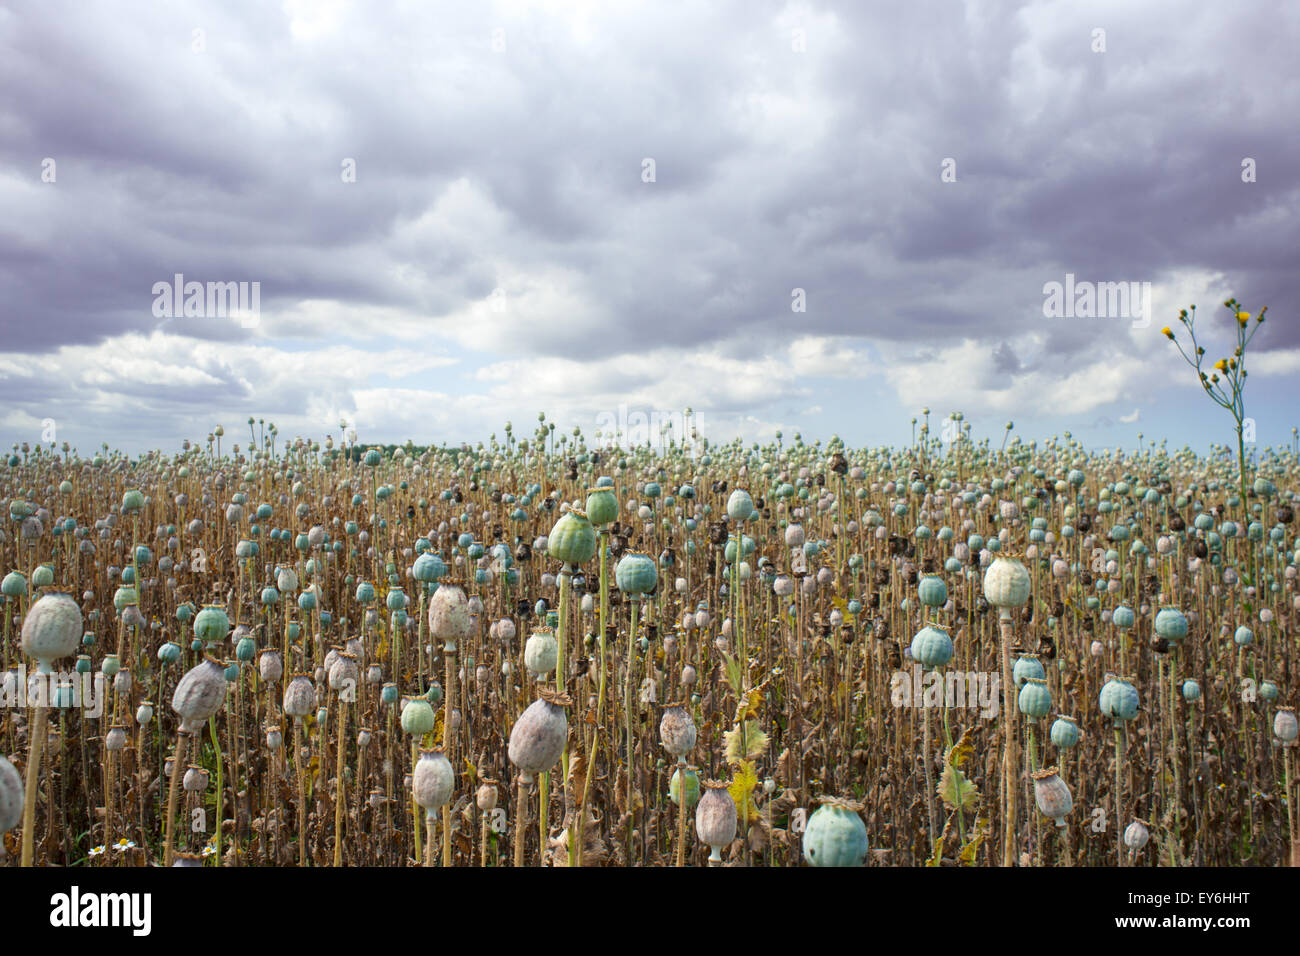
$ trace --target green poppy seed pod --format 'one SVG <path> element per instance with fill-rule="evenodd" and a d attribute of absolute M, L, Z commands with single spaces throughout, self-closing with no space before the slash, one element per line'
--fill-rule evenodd
<path fill-rule="evenodd" d="M 53 661 L 75 654 L 83 631 L 81 609 L 70 595 L 62 592 L 49 592 L 37 600 L 30 608 L 22 624 L 21 635 L 22 646 L 26 654 L 35 659 L 43 672 L 48 672 Z"/>
<path fill-rule="evenodd" d="M 985 573 L 983 580 L 983 594 L 989 604 L 1003 611 L 1022 606 L 1028 601 L 1031 585 L 1029 574 L 1021 562 L 1012 556 L 999 554 L 993 559 Z"/>
<path fill-rule="evenodd" d="M 1057 768 L 1052 767 L 1034 772 L 1031 776 L 1034 782 L 1035 799 L 1040 812 L 1054 820 L 1057 827 L 1066 826 L 1064 818 L 1073 808 L 1072 794 L 1064 781 L 1059 777 Z"/>
<path fill-rule="evenodd" d="M 101 670 L 104 675 L 108 677 L 112 677 L 120 671 L 120 660 L 117 654 L 110 653 L 105 655 L 101 665 Z"/>
<path fill-rule="evenodd" d="M 588 495 L 585 505 L 586 513 L 590 522 L 597 527 L 605 526 L 617 519 L 619 511 L 618 500 L 612 488 L 606 487 L 596 487 L 588 490 Z"/>
<path fill-rule="evenodd" d="M 454 774 L 450 763 L 441 751 L 431 750 L 422 750 L 412 775 L 412 790 L 416 803 L 427 811 L 439 809 L 451 799 L 454 783 Z"/>
<path fill-rule="evenodd" d="M 400 722 L 403 732 L 421 737 L 433 730 L 435 725 L 435 714 L 432 706 L 425 697 L 410 697 L 405 699 L 405 703 L 401 712 Z"/>
<path fill-rule="evenodd" d="M 707 781 L 702 784 L 704 791 L 695 812 L 696 833 L 701 842 L 711 846 L 710 865 L 721 863 L 721 850 L 736 838 L 738 818 L 736 805 L 729 792 L 727 782 Z"/>
<path fill-rule="evenodd" d="M 558 642 L 550 628 L 542 627 L 532 633 L 525 645 L 525 665 L 534 677 L 540 678 L 551 672 L 558 664 Z"/>
<path fill-rule="evenodd" d="M 1291 745 L 1295 741 L 1300 730 L 1294 708 L 1282 706 L 1277 708 L 1274 719 L 1273 728 L 1275 737 L 1287 745 Z"/>
<path fill-rule="evenodd" d="M 661 740 L 666 751 L 674 757 L 683 758 L 694 748 L 697 738 L 697 729 L 693 718 L 684 702 L 666 704 L 659 727 Z"/>
<path fill-rule="evenodd" d="M 193 631 L 195 638 L 208 644 L 213 644 L 225 641 L 230 631 L 230 621 L 224 609 L 218 605 L 205 605 L 195 617 L 193 627 Z"/>
<path fill-rule="evenodd" d="M 435 639 L 445 641 L 448 650 L 454 650 L 456 641 L 466 638 L 473 632 L 473 622 L 468 600 L 464 590 L 459 584 L 451 582 L 443 582 L 429 602 L 428 621 L 431 636 Z"/>
<path fill-rule="evenodd" d="M 1176 643 L 1187 637 L 1188 631 L 1188 621 L 1181 611 L 1174 607 L 1164 607 L 1157 613 L 1154 626 L 1155 632 L 1158 636 L 1172 643 Z"/>
<path fill-rule="evenodd" d="M 121 505 L 123 513 L 137 513 L 144 508 L 144 494 L 138 490 L 128 490 L 123 495 Z"/>
<path fill-rule="evenodd" d="M 948 593 L 945 581 L 940 574 L 926 574 L 921 576 L 918 586 L 918 595 L 922 604 L 931 607 L 941 607 L 948 601 Z"/>
<path fill-rule="evenodd" d="M 1063 750 L 1076 746 L 1080 737 L 1080 731 L 1076 721 L 1073 717 L 1061 715 L 1052 725 L 1050 735 L 1053 745 Z"/>
<path fill-rule="evenodd" d="M 1045 679 L 1046 675 L 1044 667 L 1036 655 L 1026 654 L 1017 658 L 1012 671 L 1013 680 L 1017 688 L 1021 688 L 1028 679 Z"/>
<path fill-rule="evenodd" d="M 0 754 L 0 836 L 21 823 L 24 803 L 24 785 L 19 773 L 4 756 Z"/>
<path fill-rule="evenodd" d="M 1138 692 L 1131 682 L 1123 678 L 1113 677 L 1103 685 L 1099 697 L 1099 707 L 1102 714 L 1111 718 L 1117 725 L 1133 719 L 1137 714 L 1139 702 Z"/>
<path fill-rule="evenodd" d="M 952 640 L 942 625 L 927 623 L 914 637 L 910 647 L 911 658 L 925 668 L 930 669 L 941 667 L 951 659 L 954 649 Z"/>
<path fill-rule="evenodd" d="M 509 760 L 521 770 L 521 779 L 529 783 L 536 774 L 548 772 L 560 757 L 567 739 L 568 726 L 565 708 L 573 702 L 568 696 L 543 688 L 539 699 L 534 701 L 519 717 L 512 728 L 508 746 Z"/>
<path fill-rule="evenodd" d="M 180 730 L 186 733 L 198 733 L 206 721 L 220 710 L 227 693 L 225 668 L 220 662 L 208 657 L 182 676 L 175 689 L 172 700 L 172 709 L 182 718 Z"/>
<path fill-rule="evenodd" d="M 699 801 L 701 788 L 698 774 L 690 769 L 685 769 L 686 788 L 686 809 L 693 808 Z M 682 768 L 678 768 L 672 775 L 669 784 L 669 798 L 676 805 L 681 805 L 681 791 Z"/>
<path fill-rule="evenodd" d="M 655 590 L 658 582 L 658 570 L 654 560 L 650 555 L 640 552 L 628 551 L 623 554 L 615 568 L 615 582 L 620 591 L 632 595 L 641 595 Z"/>
<path fill-rule="evenodd" d="M 868 837 L 865 825 L 860 816 L 862 805 L 854 801 L 827 797 L 808 820 L 802 842 L 803 858 L 813 867 L 861 867 L 865 861 L 868 850 Z"/>
<path fill-rule="evenodd" d="M 27 581 L 24 575 L 17 571 L 12 571 L 5 576 L 0 584 L 0 590 L 6 598 L 17 598 L 27 594 Z"/>
<path fill-rule="evenodd" d="M 1051 709 L 1051 695 L 1045 680 L 1038 678 L 1028 678 L 1021 688 L 1018 697 L 1018 706 L 1020 713 L 1032 718 L 1044 718 Z"/>
<path fill-rule="evenodd" d="M 583 510 L 573 509 L 564 514 L 558 519 L 547 537 L 547 554 L 567 565 L 579 565 L 591 560 L 595 556 L 597 548 L 597 536 L 594 528 Z"/>
<path fill-rule="evenodd" d="M 285 714 L 299 720 L 309 715 L 315 706 L 315 689 L 310 677 L 305 672 L 294 675 L 285 689 L 282 700 L 282 709 Z"/>

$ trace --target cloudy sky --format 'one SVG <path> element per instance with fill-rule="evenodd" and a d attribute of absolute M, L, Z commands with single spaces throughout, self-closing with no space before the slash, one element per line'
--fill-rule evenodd
<path fill-rule="evenodd" d="M 1254 344 L 1248 402 L 1260 445 L 1290 443 L 1300 376 L 1300 72 L 1300 8 L 1291 2 L 996 2 L 822 3 L 336 2 L 329 0 L 80 3 L 0 2 L 0 442 L 39 441 L 48 428 L 86 453 L 103 441 L 133 452 L 203 438 L 219 421 L 237 442 L 250 415 L 276 422 L 281 435 L 337 436 L 343 418 L 367 441 L 456 442 L 532 431 L 538 412 L 587 434 L 625 409 L 671 416 L 689 405 L 706 436 L 770 440 L 775 430 L 868 445 L 909 441 L 912 416 L 963 411 L 976 437 L 1000 438 L 1007 419 L 1025 439 L 1071 432 L 1092 447 L 1134 446 L 1139 433 L 1202 449 L 1232 437 L 1229 415 L 1209 403 L 1160 329 L 1195 302 L 1207 349 L 1217 358 L 1231 333 L 1225 297 L 1271 311 Z M 1045 317 L 1045 285 L 1069 275 L 1079 283 L 1150 283 L 1149 314 Z M 260 283 L 257 313 L 169 315 L 155 288 L 185 281 Z"/>

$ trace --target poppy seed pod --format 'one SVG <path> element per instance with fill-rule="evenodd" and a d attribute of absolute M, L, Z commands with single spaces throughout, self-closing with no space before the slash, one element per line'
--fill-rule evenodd
<path fill-rule="evenodd" d="M 442 751 L 422 750 L 412 775 L 412 789 L 416 803 L 427 811 L 439 809 L 450 800 L 454 785 L 454 774 L 450 763 Z"/>
<path fill-rule="evenodd" d="M 75 654 L 83 632 L 81 610 L 71 595 L 61 592 L 48 592 L 36 601 L 28 611 L 21 628 L 21 641 L 24 652 L 35 659 L 43 672 L 49 672 L 52 661 Z"/>
<path fill-rule="evenodd" d="M 1052 767 L 1037 771 L 1031 775 L 1034 782 L 1035 799 L 1039 809 L 1044 815 L 1053 819 L 1058 827 L 1066 826 L 1064 818 L 1073 808 L 1072 794 L 1064 781 L 1059 777 L 1057 768 Z"/>
<path fill-rule="evenodd" d="M 543 688 L 540 698 L 532 703 L 520 716 L 511 730 L 508 747 L 508 758 L 521 770 L 521 779 L 528 783 L 536 774 L 549 771 L 561 755 L 567 738 L 568 724 L 564 708 L 572 704 L 571 697 Z"/>
<path fill-rule="evenodd" d="M 0 754 L 0 836 L 20 823 L 24 804 L 24 789 L 23 782 L 17 771 L 4 756 Z"/>
<path fill-rule="evenodd" d="M 285 714 L 299 720 L 309 715 L 315 706 L 315 689 L 311 679 L 307 674 L 301 673 L 293 676 L 285 689 L 282 700 L 282 709 Z"/>
<path fill-rule="evenodd" d="M 180 730 L 185 733 L 198 733 L 205 722 L 219 711 L 226 697 L 227 689 L 225 666 L 215 659 L 207 657 L 184 675 L 177 684 L 172 700 L 172 709 L 182 718 Z"/>
<path fill-rule="evenodd" d="M 853 801 L 829 797 L 822 799 L 821 805 L 808 820 L 802 842 L 803 858 L 813 867 L 858 867 L 863 865 L 868 851 L 868 835 L 860 814 L 863 808 L 861 804 Z"/>
<path fill-rule="evenodd" d="M 574 509 L 561 515 L 547 537 L 547 553 L 552 557 L 568 565 L 584 564 L 595 556 L 597 548 L 597 536 L 594 528 L 584 512 Z"/>
<path fill-rule="evenodd" d="M 259 674 L 261 679 L 266 682 L 271 683 L 279 681 L 283 675 L 283 666 L 280 653 L 273 649 L 267 649 L 261 653 L 258 660 Z"/>
<path fill-rule="evenodd" d="M 113 725 L 105 736 L 104 741 L 105 750 L 112 752 L 117 752 L 123 750 L 127 741 L 127 736 L 125 728 L 120 725 Z"/>
<path fill-rule="evenodd" d="M 1295 712 L 1292 708 L 1283 706 L 1277 709 L 1274 719 L 1273 730 L 1275 737 L 1287 745 L 1291 745 L 1295 741 L 1300 730 Z"/>
<path fill-rule="evenodd" d="M 209 772 L 200 766 L 192 765 L 187 768 L 182 781 L 183 788 L 189 792 L 205 792 L 209 783 Z"/>
<path fill-rule="evenodd" d="M 458 583 L 443 582 L 431 599 L 428 611 L 428 621 L 431 637 L 446 642 L 447 650 L 454 650 L 456 641 L 469 636 L 474 628 L 468 600 L 464 591 Z"/>
<path fill-rule="evenodd" d="M 696 833 L 700 841 L 711 846 L 710 865 L 716 865 L 721 862 L 721 850 L 735 839 L 738 819 L 737 808 L 725 782 L 707 781 L 702 784 L 704 791 L 695 812 Z"/>
<path fill-rule="evenodd" d="M 983 594 L 988 603 L 1004 612 L 1025 605 L 1030 595 L 1031 582 L 1028 572 L 1020 561 L 1009 555 L 998 554 L 988 566 L 983 579 Z"/>
<path fill-rule="evenodd" d="M 435 723 L 435 716 L 433 708 L 429 701 L 423 697 L 405 698 L 405 703 L 401 711 L 400 722 L 403 731 L 420 738 L 434 729 Z"/>
<path fill-rule="evenodd" d="M 328 682 L 331 689 L 342 692 L 344 691 L 355 692 L 360 678 L 358 663 L 355 656 L 346 652 L 338 654 L 328 673 Z"/>
<path fill-rule="evenodd" d="M 283 741 L 282 732 L 279 727 L 273 727 L 267 729 L 265 738 L 267 749 L 274 752 L 281 749 Z"/>
<path fill-rule="evenodd" d="M 1149 838 L 1149 830 L 1142 821 L 1136 819 L 1124 830 L 1123 841 L 1125 845 L 1135 852 L 1144 847 Z"/>
<path fill-rule="evenodd" d="M 494 783 L 490 782 L 485 782 L 477 789 L 475 800 L 477 808 L 483 812 L 490 812 L 496 808 L 498 799 L 498 792 Z"/>
<path fill-rule="evenodd" d="M 694 748 L 697 737 L 697 729 L 693 718 L 684 702 L 666 704 L 660 723 L 661 742 L 670 755 L 682 759 Z"/>
<path fill-rule="evenodd" d="M 558 660 L 558 642 L 550 628 L 543 627 L 532 633 L 525 645 L 525 665 L 534 677 L 543 677 L 556 667 Z"/>

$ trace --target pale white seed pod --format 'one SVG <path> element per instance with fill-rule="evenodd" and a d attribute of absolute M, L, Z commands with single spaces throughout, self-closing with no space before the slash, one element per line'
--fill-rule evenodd
<path fill-rule="evenodd" d="M 262 652 L 258 660 L 259 675 L 264 682 L 271 683 L 278 682 L 283 675 L 283 663 L 279 652 L 273 649 L 267 649 Z"/>
<path fill-rule="evenodd" d="M 182 677 L 178 683 L 172 698 L 172 709 L 182 718 L 180 730 L 186 733 L 198 733 L 206 721 L 220 710 L 227 693 L 227 685 L 224 666 L 211 658 L 206 658 Z"/>
<path fill-rule="evenodd" d="M 412 775 L 412 790 L 416 803 L 427 811 L 439 809 L 450 800 L 454 785 L 454 774 L 450 763 L 441 751 L 427 750 L 421 752 Z"/>
<path fill-rule="evenodd" d="M 433 638 L 446 642 L 447 650 L 455 650 L 455 641 L 468 637 L 472 632 L 473 624 L 470 604 L 463 589 L 457 584 L 448 582 L 441 585 L 435 593 L 430 602 L 427 614 L 430 633 Z"/>
<path fill-rule="evenodd" d="M 1149 838 L 1149 831 L 1142 821 L 1134 819 L 1125 830 L 1123 836 L 1123 843 L 1133 851 L 1140 850 L 1147 842 Z"/>
<path fill-rule="evenodd" d="M 554 670 L 558 662 L 558 642 L 553 633 L 546 627 L 531 634 L 525 646 L 525 665 L 534 677 L 542 677 Z"/>
<path fill-rule="evenodd" d="M 209 774 L 207 770 L 198 766 L 192 765 L 186 769 L 181 783 L 186 792 L 205 792 L 209 783 Z"/>
<path fill-rule="evenodd" d="M 1040 812 L 1054 820 L 1057 827 L 1065 827 L 1065 817 L 1073 808 L 1072 795 L 1067 785 L 1059 776 L 1056 768 L 1050 768 L 1036 772 L 1032 775 L 1034 782 L 1035 799 Z"/>
<path fill-rule="evenodd" d="M 24 803 L 24 784 L 18 772 L 4 756 L 0 754 L 0 836 L 21 822 Z"/>
<path fill-rule="evenodd" d="M 490 812 L 496 808 L 498 799 L 498 793 L 495 784 L 485 783 L 478 788 L 476 795 L 476 804 L 479 810 L 486 813 Z"/>
<path fill-rule="evenodd" d="M 665 750 L 674 757 L 683 757 L 694 748 L 697 737 L 697 729 L 693 718 L 688 709 L 682 704 L 674 703 L 666 706 L 660 722 L 660 737 Z"/>
<path fill-rule="evenodd" d="M 30 607 L 22 624 L 21 639 L 24 652 L 39 662 L 43 670 L 48 670 L 51 662 L 75 654 L 83 632 L 81 609 L 70 595 L 60 592 L 50 592 L 45 594 Z"/>
<path fill-rule="evenodd" d="M 523 779 L 529 782 L 536 774 L 549 771 L 561 755 L 567 738 L 568 726 L 564 708 L 572 702 L 567 696 L 543 689 L 540 698 L 532 703 L 520 716 L 511 730 L 508 748 L 509 759 L 519 768 Z"/>
<path fill-rule="evenodd" d="M 306 674 L 299 674 L 294 676 L 285 689 L 282 701 L 282 709 L 286 715 L 299 719 L 306 717 L 311 713 L 315 705 L 315 689 L 311 680 Z"/>
<path fill-rule="evenodd" d="M 715 863 L 720 861 L 720 850 L 735 840 L 738 818 L 737 809 L 725 783 L 710 781 L 702 783 L 703 791 L 696 809 L 695 818 L 696 833 L 701 842 L 710 846 L 712 850 L 710 860 Z"/>
<path fill-rule="evenodd" d="M 1295 711 L 1289 707 L 1279 707 L 1275 714 L 1273 728 L 1275 737 L 1287 745 L 1292 744 L 1297 738 L 1300 728 Z"/>
<path fill-rule="evenodd" d="M 124 749 L 127 741 L 127 734 L 125 728 L 119 725 L 114 725 L 105 736 L 104 741 L 104 747 L 106 751 L 113 752 L 118 752 Z"/>

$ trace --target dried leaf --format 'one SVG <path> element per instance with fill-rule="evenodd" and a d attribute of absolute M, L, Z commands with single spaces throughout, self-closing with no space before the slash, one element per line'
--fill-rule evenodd
<path fill-rule="evenodd" d="M 985 817 L 981 816 L 976 819 L 973 838 L 960 849 L 958 856 L 958 865 L 974 865 L 977 852 L 985 837 L 987 821 Z"/>
<path fill-rule="evenodd" d="M 969 729 L 963 731 L 958 741 L 946 750 L 944 757 L 945 763 L 954 767 L 962 767 L 974 752 L 974 743 L 969 738 Z"/>

